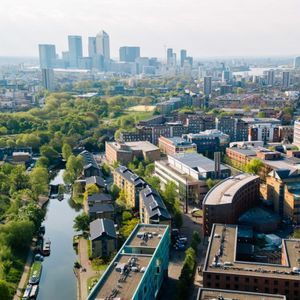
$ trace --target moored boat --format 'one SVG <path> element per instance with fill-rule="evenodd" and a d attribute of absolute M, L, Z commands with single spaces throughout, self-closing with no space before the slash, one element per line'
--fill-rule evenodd
<path fill-rule="evenodd" d="M 29 283 L 26 287 L 26 288 L 23 295 L 22 300 L 25 300 L 30 299 L 30 294 L 32 289 L 32 285 L 30 284 Z"/>
<path fill-rule="evenodd" d="M 39 286 L 37 285 L 36 285 L 32 286 L 32 287 L 29 298 L 32 299 L 36 299 L 38 294 L 39 288 Z"/>
<path fill-rule="evenodd" d="M 48 240 L 44 242 L 43 248 L 42 252 L 44 256 L 46 256 L 50 255 L 50 247 L 51 243 L 50 240 Z"/>
<path fill-rule="evenodd" d="M 41 276 L 42 270 L 42 262 L 40 261 L 35 261 L 32 266 L 31 269 L 29 281 L 30 284 L 33 285 L 38 284 Z"/>

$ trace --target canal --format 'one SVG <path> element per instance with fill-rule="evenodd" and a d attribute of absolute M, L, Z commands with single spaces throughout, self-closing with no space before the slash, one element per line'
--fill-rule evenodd
<path fill-rule="evenodd" d="M 51 253 L 49 257 L 45 257 L 43 264 L 43 269 L 39 289 L 38 300 L 75 300 L 77 293 L 77 285 L 76 278 L 73 272 L 73 265 L 77 258 L 76 253 L 73 248 L 73 236 L 75 233 L 73 229 L 73 220 L 80 210 L 75 208 L 70 198 L 70 194 L 66 193 L 62 201 L 55 199 L 50 199 L 47 205 L 47 212 L 44 224 L 46 229 L 45 238 L 51 240 Z M 50 184 L 63 184 L 63 179 L 62 177 L 64 170 L 60 170 Z"/>

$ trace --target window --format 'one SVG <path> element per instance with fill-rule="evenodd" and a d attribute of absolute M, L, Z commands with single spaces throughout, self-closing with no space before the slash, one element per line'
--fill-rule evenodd
<path fill-rule="evenodd" d="M 239 281 L 239 277 L 235 276 L 234 279 L 236 282 Z"/>

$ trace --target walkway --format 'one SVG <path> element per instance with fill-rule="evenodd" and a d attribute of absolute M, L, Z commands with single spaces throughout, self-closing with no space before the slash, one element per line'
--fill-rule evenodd
<path fill-rule="evenodd" d="M 27 259 L 25 264 L 23 273 L 17 288 L 15 296 L 14 296 L 13 300 L 17 300 L 21 299 L 23 295 L 23 291 L 27 283 L 31 267 L 33 259 L 33 253 L 31 248 L 28 253 Z"/>
<path fill-rule="evenodd" d="M 78 245 L 78 251 L 79 261 L 82 267 L 82 269 L 80 269 L 78 273 L 79 277 L 77 277 L 79 281 L 79 295 L 78 299 L 82 300 L 86 300 L 88 295 L 88 279 L 94 277 L 99 277 L 102 273 L 102 271 L 97 271 L 93 270 L 91 263 L 91 262 L 88 257 L 88 245 L 87 240 L 82 237 L 80 237 Z M 81 270 L 85 269 L 85 271 Z"/>

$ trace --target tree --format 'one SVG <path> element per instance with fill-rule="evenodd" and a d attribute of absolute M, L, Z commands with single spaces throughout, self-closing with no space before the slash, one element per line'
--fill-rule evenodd
<path fill-rule="evenodd" d="M 44 195 L 48 193 L 48 185 L 49 181 L 48 172 L 46 168 L 40 167 L 35 167 L 30 174 L 30 178 L 31 188 L 33 192 L 36 196 L 37 197 L 40 195 Z"/>
<path fill-rule="evenodd" d="M 18 218 L 20 220 L 28 220 L 32 222 L 35 226 L 35 230 L 39 230 L 38 229 L 40 226 L 45 217 L 45 210 L 41 209 L 36 203 L 32 202 L 31 201 L 28 205 L 21 207 L 19 211 Z"/>
<path fill-rule="evenodd" d="M 0 280 L 0 291 L 1 299 L 4 300 L 9 300 L 11 299 L 9 290 L 9 286 L 7 282 L 3 280 Z"/>
<path fill-rule="evenodd" d="M 33 234 L 35 230 L 35 226 L 34 226 L 33 222 L 32 222 L 28 220 L 24 220 L 20 221 L 11 221 L 6 224 L 2 226 L 2 230 L 5 234 L 5 239 L 8 246 L 9 246 L 14 250 L 22 250 L 26 248 L 30 245 Z"/>
<path fill-rule="evenodd" d="M 163 195 L 164 200 L 170 205 L 173 206 L 175 202 L 177 195 L 176 188 L 176 184 L 174 182 L 170 181 L 169 180 L 165 186 L 165 189 L 162 195 Z"/>
<path fill-rule="evenodd" d="M 25 172 L 25 167 L 20 165 L 19 165 L 14 168 L 13 169 L 10 175 L 11 189 L 10 193 L 12 194 L 13 192 L 24 189 L 29 188 L 29 177 Z"/>
<path fill-rule="evenodd" d="M 67 162 L 68 158 L 72 155 L 72 150 L 70 146 L 70 145 L 65 143 L 64 145 L 63 143 L 62 152 L 62 156 Z"/>
<path fill-rule="evenodd" d="M 154 163 L 151 163 L 147 165 L 145 169 L 145 173 L 144 171 L 146 177 L 149 177 L 153 175 L 155 168 L 155 167 Z"/>
<path fill-rule="evenodd" d="M 265 118 L 266 117 L 266 113 L 264 111 L 260 111 L 257 116 L 259 117 L 257 118 Z"/>
<path fill-rule="evenodd" d="M 252 159 L 245 167 L 245 171 L 248 173 L 254 174 L 258 175 L 263 167 L 264 165 L 262 161 L 258 159 L 254 158 L 256 159 Z"/>
<path fill-rule="evenodd" d="M 208 191 L 209 190 L 214 187 L 214 186 L 217 182 L 216 181 L 211 179 L 212 178 L 210 178 L 206 180 L 206 183 L 208 187 Z"/>
<path fill-rule="evenodd" d="M 132 215 L 131 213 L 127 211 L 123 211 L 122 216 L 122 221 L 125 222 L 131 220 L 133 216 Z"/>
<path fill-rule="evenodd" d="M 43 156 L 39 157 L 38 161 L 37 159 L 36 167 L 40 167 L 47 168 L 49 165 L 49 159 L 46 157 Z"/>
<path fill-rule="evenodd" d="M 77 231 L 82 231 L 84 232 L 89 230 L 90 219 L 88 214 L 84 213 L 81 214 L 76 216 L 74 220 L 74 223 L 73 228 Z"/>
<path fill-rule="evenodd" d="M 175 227 L 177 228 L 181 228 L 183 224 L 182 213 L 180 211 L 176 210 L 174 214 L 173 220 L 174 222 Z"/>
<path fill-rule="evenodd" d="M 145 169 L 142 162 L 139 162 L 138 169 L 136 171 L 137 174 L 142 177 L 144 176 Z"/>
<path fill-rule="evenodd" d="M 119 196 L 120 190 L 118 186 L 114 184 L 113 184 L 110 189 L 110 193 L 111 195 L 113 200 L 116 200 Z"/>
<path fill-rule="evenodd" d="M 159 177 L 155 176 L 151 176 L 153 177 L 147 177 L 147 181 L 155 190 L 160 191 L 160 181 Z"/>
<path fill-rule="evenodd" d="M 46 157 L 47 159 L 48 157 L 49 162 L 53 162 L 53 160 L 57 159 L 59 157 L 59 153 L 52 147 L 48 145 L 43 145 L 40 149 L 40 151 L 41 155 Z"/>

